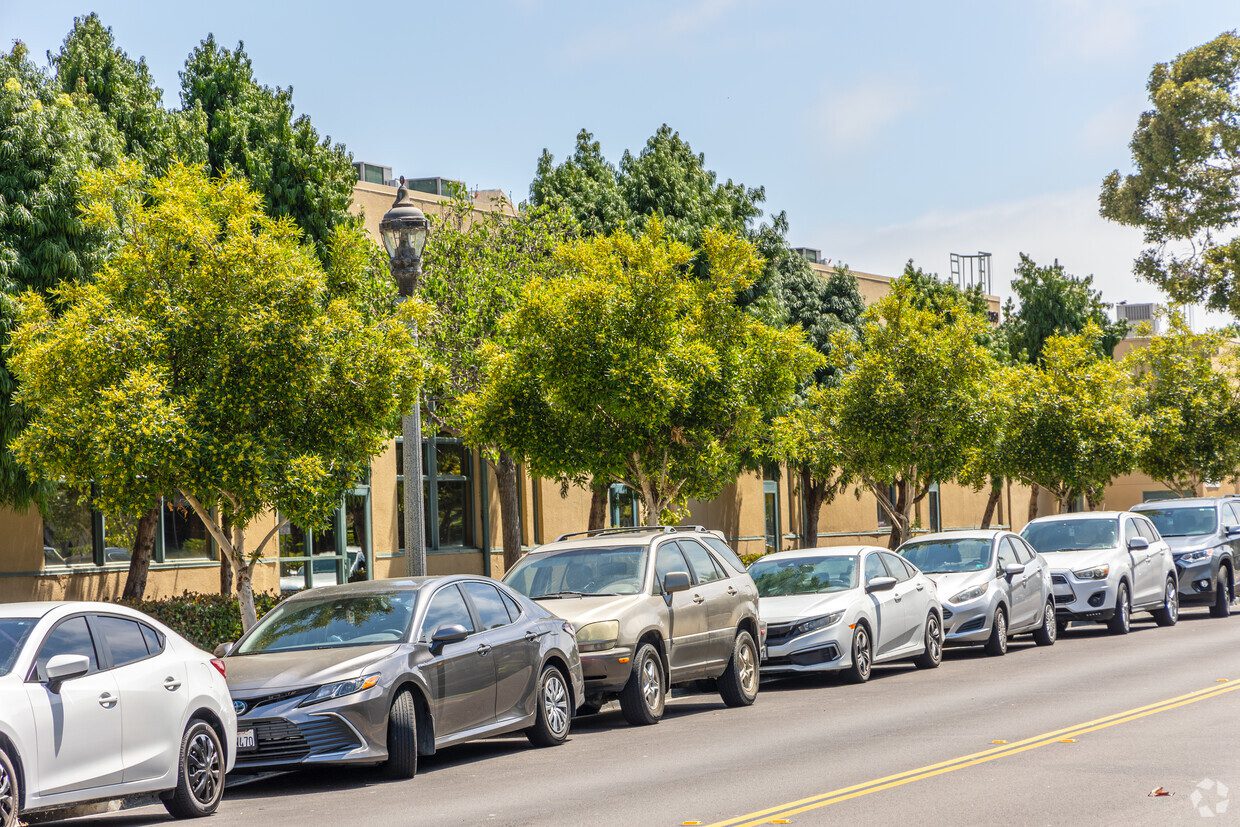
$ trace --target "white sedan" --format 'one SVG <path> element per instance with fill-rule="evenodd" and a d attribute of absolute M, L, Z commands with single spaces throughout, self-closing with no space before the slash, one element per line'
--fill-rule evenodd
<path fill-rule="evenodd" d="M 42 602 L 0 605 L 0 827 L 19 823 L 17 815 L 158 792 L 171 815 L 180 818 L 210 815 L 220 805 L 225 775 L 235 760 L 236 719 L 221 663 L 151 617 L 115 604 Z"/>
<path fill-rule="evenodd" d="M 934 583 L 918 569 L 887 550 L 865 545 L 780 552 L 760 558 L 748 570 L 758 588 L 760 616 L 767 626 L 766 648 L 761 668 L 762 674 L 842 672 L 850 682 L 867 682 L 875 664 L 911 658 L 921 668 L 936 668 L 942 659 L 942 611 Z"/>

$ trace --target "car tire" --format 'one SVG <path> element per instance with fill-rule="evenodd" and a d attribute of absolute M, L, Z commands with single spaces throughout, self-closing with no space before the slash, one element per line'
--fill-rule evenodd
<path fill-rule="evenodd" d="M 1232 596 L 1229 584 L 1230 576 L 1230 570 L 1224 566 L 1219 568 L 1215 593 L 1215 601 L 1210 607 L 1210 616 L 1218 618 L 1230 617 Z"/>
<path fill-rule="evenodd" d="M 1006 610 L 1000 605 L 996 610 L 992 622 L 990 636 L 984 645 L 984 650 L 987 655 L 994 656 L 1004 656 L 1008 649 L 1008 627 Z"/>
<path fill-rule="evenodd" d="M 12 759 L 4 750 L 0 748 L 0 827 L 16 827 L 20 823 L 20 814 L 21 790 L 18 776 Z"/>
<path fill-rule="evenodd" d="M 873 644 L 869 628 L 863 623 L 858 623 L 854 631 L 852 646 L 852 662 L 849 667 L 843 670 L 842 676 L 845 681 L 849 683 L 859 684 L 867 682 L 871 676 L 873 664 Z"/>
<path fill-rule="evenodd" d="M 1070 620 L 1065 620 L 1057 619 L 1056 624 L 1057 637 L 1062 637 L 1069 627 L 1071 622 Z"/>
<path fill-rule="evenodd" d="M 534 725 L 527 729 L 525 733 L 530 742 L 537 747 L 549 747 L 561 745 L 567 740 L 573 713 L 572 694 L 567 680 L 558 668 L 549 665 L 545 667 L 539 681 L 536 702 L 536 717 Z"/>
<path fill-rule="evenodd" d="M 1107 623 L 1108 630 L 1115 635 L 1123 635 L 1129 633 L 1131 626 L 1131 606 L 1127 583 L 1120 583 L 1113 616 Z"/>
<path fill-rule="evenodd" d="M 1053 646 L 1061 629 L 1060 622 L 1056 619 L 1054 601 L 1048 601 L 1045 606 L 1042 625 L 1034 631 L 1033 636 L 1035 643 L 1039 646 Z"/>
<path fill-rule="evenodd" d="M 658 649 L 648 642 L 639 647 L 633 662 L 633 670 L 618 698 L 623 716 L 630 725 L 640 726 L 657 724 L 663 715 L 666 703 L 666 681 L 663 671 L 663 663 Z"/>
<path fill-rule="evenodd" d="M 222 798 L 225 782 L 225 756 L 218 734 L 207 722 L 195 718 L 184 731 L 180 746 L 177 775 L 177 785 L 163 801 L 166 810 L 176 819 L 200 818 L 213 814 L 217 809 Z"/>
<path fill-rule="evenodd" d="M 396 697 L 389 712 L 387 732 L 388 759 L 383 764 L 384 774 L 389 778 L 397 780 L 407 780 L 415 777 L 418 763 L 417 714 L 416 703 L 410 690 L 403 690 Z"/>
<path fill-rule="evenodd" d="M 941 664 L 943 652 L 943 638 L 942 625 L 936 613 L 930 612 L 927 617 L 924 636 L 924 652 L 914 660 L 915 667 L 925 669 L 931 669 L 936 668 Z"/>
<path fill-rule="evenodd" d="M 1153 617 L 1157 625 L 1163 627 L 1173 626 L 1177 623 L 1179 614 L 1179 603 L 1178 586 L 1174 577 L 1169 576 L 1166 582 L 1164 594 L 1164 602 L 1162 607 L 1152 612 Z"/>
<path fill-rule="evenodd" d="M 760 675 L 759 656 L 756 643 L 749 631 L 741 630 L 736 635 L 732 656 L 723 674 L 717 679 L 718 691 L 726 706 L 734 708 L 752 705 L 758 693 Z"/>
<path fill-rule="evenodd" d="M 577 708 L 575 712 L 575 717 L 582 717 L 596 715 L 601 711 L 602 704 L 588 701 Z"/>

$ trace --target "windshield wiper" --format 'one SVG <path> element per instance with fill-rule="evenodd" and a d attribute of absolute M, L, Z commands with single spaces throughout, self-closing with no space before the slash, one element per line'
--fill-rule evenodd
<path fill-rule="evenodd" d="M 537 596 L 531 599 L 537 600 L 546 599 L 555 599 L 569 597 L 576 597 L 581 598 L 599 596 L 615 596 L 619 593 L 601 592 L 592 593 L 575 591 L 558 591 L 560 592 L 549 593 Z"/>

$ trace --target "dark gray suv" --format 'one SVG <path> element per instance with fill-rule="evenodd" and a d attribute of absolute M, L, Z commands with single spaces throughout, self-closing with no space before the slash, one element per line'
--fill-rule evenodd
<path fill-rule="evenodd" d="M 1135 506 L 1132 510 L 1148 518 L 1171 548 L 1178 574 L 1180 602 L 1186 605 L 1208 605 L 1214 617 L 1229 617 L 1235 596 L 1235 560 L 1240 554 L 1240 503 L 1227 498 L 1186 498 L 1146 502 Z"/>

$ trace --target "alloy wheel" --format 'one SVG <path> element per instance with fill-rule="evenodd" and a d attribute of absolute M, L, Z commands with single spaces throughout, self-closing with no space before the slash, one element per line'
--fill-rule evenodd
<path fill-rule="evenodd" d="M 736 654 L 738 661 L 740 683 L 746 694 L 757 694 L 758 674 L 753 644 L 746 640 L 741 643 Z"/>
<path fill-rule="evenodd" d="M 864 627 L 858 625 L 856 632 L 854 646 L 854 659 L 858 673 L 864 678 L 868 678 L 872 665 L 868 635 Z"/>
<path fill-rule="evenodd" d="M 931 615 L 927 622 L 927 645 L 931 653 L 932 658 L 937 662 L 942 658 L 942 643 L 939 620 L 936 615 Z"/>
<path fill-rule="evenodd" d="M 657 664 L 653 657 L 648 657 L 642 665 L 642 689 L 643 697 L 649 709 L 658 710 L 662 691 L 662 683 Z"/>
<path fill-rule="evenodd" d="M 1121 590 L 1121 596 L 1119 609 L 1121 617 L 1121 623 L 1126 630 L 1130 625 L 1130 612 L 1128 597 L 1126 590 Z"/>
<path fill-rule="evenodd" d="M 1008 640 L 1006 616 L 1004 612 L 998 611 L 995 616 L 995 621 L 997 636 L 1001 652 L 1006 652 L 1008 647 Z"/>
<path fill-rule="evenodd" d="M 1044 624 L 1045 632 L 1050 641 L 1053 642 L 1057 640 L 1058 630 L 1058 625 L 1055 611 L 1052 605 L 1048 604 L 1044 610 Z"/>
<path fill-rule="evenodd" d="M 1174 623 L 1178 618 L 1179 605 L 1178 596 L 1178 590 L 1175 584 L 1172 580 L 1168 580 L 1166 588 L 1165 601 L 1165 606 L 1170 620 Z"/>
<path fill-rule="evenodd" d="M 214 802 L 221 786 L 222 772 L 220 754 L 215 741 L 202 731 L 193 737 L 187 749 L 185 767 L 188 785 L 196 801 L 203 805 L 208 805 Z"/>
<path fill-rule="evenodd" d="M 547 725 L 557 736 L 561 735 L 567 730 L 570 714 L 567 689 L 560 674 L 557 670 L 552 670 L 544 683 L 543 696 L 543 703 Z"/>
<path fill-rule="evenodd" d="M 0 827 L 9 827 L 17 824 L 17 810 L 16 787 L 5 766 L 0 762 Z"/>

